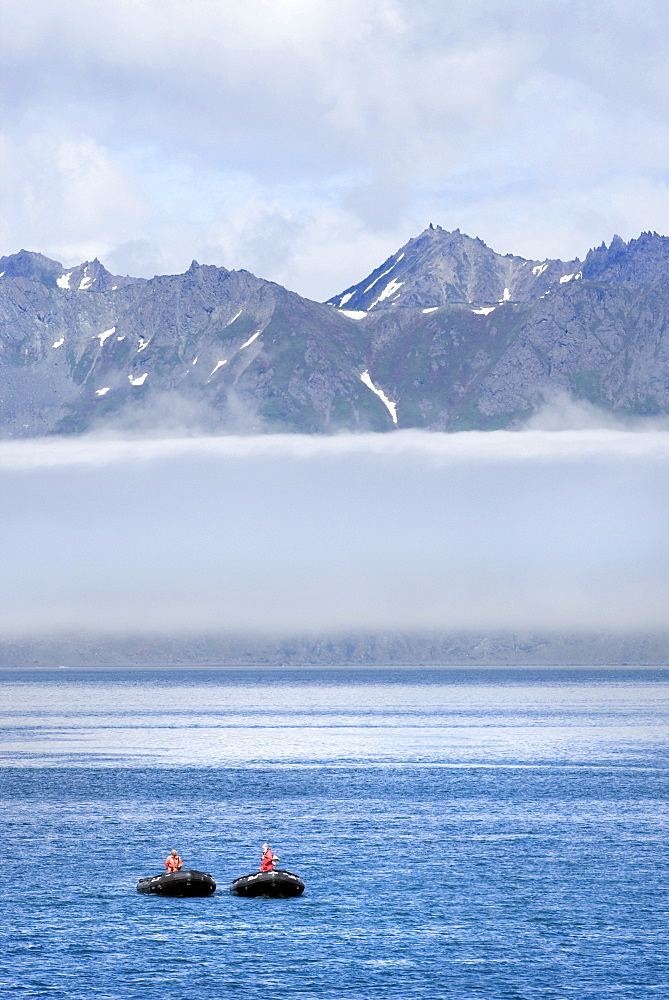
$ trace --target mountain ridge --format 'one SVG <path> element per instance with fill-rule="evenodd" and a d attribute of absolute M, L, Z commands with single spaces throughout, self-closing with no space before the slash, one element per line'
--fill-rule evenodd
<path fill-rule="evenodd" d="M 9 437 L 80 432 L 100 427 L 148 432 L 162 425 L 207 433 L 288 431 L 310 433 L 419 427 L 443 431 L 518 427 L 557 392 L 625 417 L 669 414 L 669 239 L 649 231 L 626 243 L 618 237 L 588 252 L 585 260 L 532 262 L 518 256 L 497 254 L 480 239 L 432 226 L 411 240 L 351 289 L 320 304 L 247 272 L 193 262 L 184 274 L 141 279 L 111 275 L 97 259 L 68 269 L 40 254 L 24 251 L 0 259 L 0 430 Z"/>

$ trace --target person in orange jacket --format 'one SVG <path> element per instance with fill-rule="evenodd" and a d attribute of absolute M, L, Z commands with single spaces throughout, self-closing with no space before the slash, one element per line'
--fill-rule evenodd
<path fill-rule="evenodd" d="M 172 849 L 165 861 L 165 865 L 168 874 L 176 872 L 182 868 L 183 862 L 176 849 Z"/>
<path fill-rule="evenodd" d="M 260 871 L 263 872 L 274 871 L 274 863 L 280 861 L 279 857 L 275 855 L 271 848 L 267 843 L 263 843 L 262 847 L 263 851 L 261 862 Z"/>

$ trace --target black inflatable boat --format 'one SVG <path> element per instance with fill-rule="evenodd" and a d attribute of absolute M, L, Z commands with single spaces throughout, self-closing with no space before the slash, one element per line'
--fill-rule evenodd
<path fill-rule="evenodd" d="M 299 877 L 292 873 L 284 870 L 276 870 L 265 872 L 257 872 L 235 879 L 230 886 L 230 891 L 235 895 L 250 897 L 266 896 L 273 897 L 292 897 L 301 895 L 304 891 L 306 885 Z"/>
<path fill-rule="evenodd" d="M 137 892 L 167 896 L 190 897 L 202 897 L 211 895 L 216 890 L 216 883 L 210 874 L 194 870 L 183 869 L 173 873 L 165 873 L 140 879 L 137 884 Z"/>

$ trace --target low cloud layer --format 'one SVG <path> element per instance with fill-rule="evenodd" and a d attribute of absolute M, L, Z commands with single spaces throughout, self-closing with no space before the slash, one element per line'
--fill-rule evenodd
<path fill-rule="evenodd" d="M 351 630 L 527 628 L 616 631 L 669 628 L 669 433 L 609 431 L 438 434 L 416 432 L 324 438 L 288 436 L 140 441 L 67 440 L 0 443 L 2 575 L 0 579 L 1 632 L 8 637 L 88 631 L 118 636 L 133 634 L 186 635 L 203 631 L 320 632 Z"/>
<path fill-rule="evenodd" d="M 644 229 L 669 230 L 666 166 L 669 153 L 667 33 L 669 13 L 665 0 L 613 0 L 605 5 L 572 0 L 451 0 L 446 11 L 441 0 L 248 0 L 242 3 L 73 0 L 66 5 L 27 0 L 6 10 L 2 38 L 4 136 L 2 141 L 3 253 L 25 247 L 55 256 L 67 265 L 97 255 L 116 271 L 147 275 L 184 270 L 192 259 L 250 270 L 320 300 L 357 281 L 431 221 L 480 236 L 499 252 L 570 259 L 617 232 L 629 239 Z"/>

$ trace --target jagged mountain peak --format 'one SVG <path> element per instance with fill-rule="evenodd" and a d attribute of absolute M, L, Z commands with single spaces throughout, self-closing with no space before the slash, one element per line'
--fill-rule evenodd
<path fill-rule="evenodd" d="M 3 277 L 12 278 L 23 278 L 40 281 L 49 286 L 55 286 L 57 278 L 63 273 L 62 265 L 40 253 L 22 249 L 16 253 L 0 257 L 0 273 Z"/>
<path fill-rule="evenodd" d="M 604 241 L 599 247 L 589 250 L 583 266 L 583 277 L 590 280 L 647 283 L 669 275 L 669 237 L 661 236 L 657 232 L 645 231 L 637 238 L 626 243 L 618 234 L 614 235 L 609 246 Z"/>
<path fill-rule="evenodd" d="M 370 312 L 399 307 L 434 309 L 450 303 L 466 303 L 480 305 L 495 304 L 509 300 L 532 301 L 542 296 L 561 280 L 570 280 L 578 276 L 578 260 L 567 262 L 556 260 L 534 261 L 510 254 L 502 256 L 490 248 L 478 237 L 471 237 L 457 229 L 449 231 L 430 223 L 429 227 L 410 240 L 363 280 L 329 299 L 327 303 L 347 312 L 353 311 L 358 318 Z"/>
<path fill-rule="evenodd" d="M 63 268 L 61 274 L 56 283 L 61 289 L 73 291 L 115 291 L 120 288 L 133 284 L 144 284 L 147 279 L 116 275 L 108 271 L 96 256 L 92 261 L 85 261 L 73 268 L 67 269 Z"/>
<path fill-rule="evenodd" d="M 0 276 L 10 278 L 23 278 L 33 281 L 37 281 L 48 287 L 71 291 L 112 291 L 131 284 L 143 284 L 147 279 L 116 275 L 108 271 L 97 257 L 70 268 L 65 268 L 61 263 L 36 252 L 21 250 L 19 252 L 0 258 Z"/>

